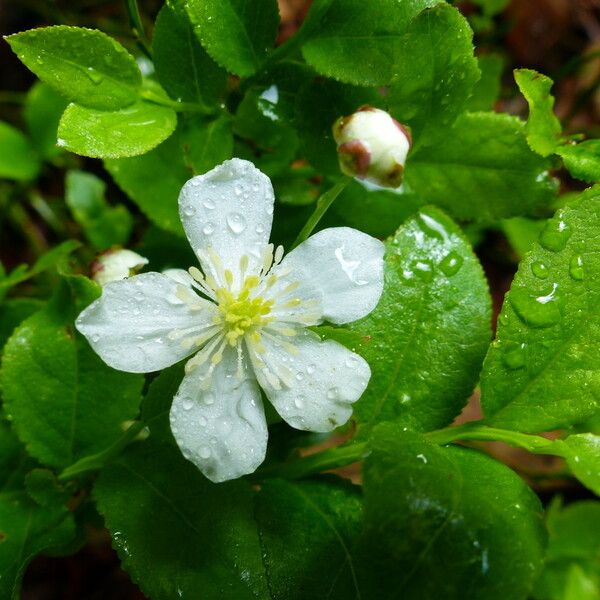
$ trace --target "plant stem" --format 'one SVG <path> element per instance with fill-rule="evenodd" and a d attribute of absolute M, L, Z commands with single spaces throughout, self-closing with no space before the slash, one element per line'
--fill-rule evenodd
<path fill-rule="evenodd" d="M 140 92 L 140 96 L 144 99 L 159 105 L 167 107 L 179 112 L 194 112 L 209 115 L 215 114 L 215 111 L 205 106 L 198 103 L 181 102 L 172 100 L 166 96 L 158 94 L 149 89 L 144 89 Z"/>
<path fill-rule="evenodd" d="M 135 421 L 114 444 L 105 450 L 97 454 L 85 457 L 66 468 L 63 471 L 58 477 L 59 481 L 64 481 L 72 479 L 82 474 L 102 468 L 108 461 L 118 456 L 124 448 L 136 438 L 144 428 L 145 424 L 140 421 Z"/>
<path fill-rule="evenodd" d="M 321 195 L 317 201 L 315 209 L 300 232 L 290 248 L 291 250 L 307 239 L 333 202 L 350 182 L 350 178 L 345 178 Z"/>
<path fill-rule="evenodd" d="M 139 47 L 150 60 L 152 57 L 150 46 L 145 36 L 145 32 L 137 4 L 137 0 L 125 0 L 126 6 L 131 28 L 137 40 Z"/>

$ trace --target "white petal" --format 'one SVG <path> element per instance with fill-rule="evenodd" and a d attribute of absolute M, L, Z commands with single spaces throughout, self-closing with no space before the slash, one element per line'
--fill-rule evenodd
<path fill-rule="evenodd" d="M 348 323 L 363 317 L 371 312 L 377 304 L 383 291 L 383 265 L 384 245 L 377 239 L 351 228 L 341 227 L 322 230 L 309 238 L 288 254 L 278 268 L 291 271 L 287 278 L 294 279 L 320 289 L 322 294 L 323 314 L 324 318 L 336 324 Z"/>
<path fill-rule="evenodd" d="M 204 386 L 202 379 L 207 372 L 200 367 L 185 376 L 173 402 L 170 415 L 172 432 L 184 456 L 193 463 L 213 482 L 230 480 L 252 472 L 264 461 L 268 433 L 260 393 L 256 380 L 245 375 L 241 380 L 236 375 L 237 366 L 235 350 L 229 349 L 212 374 L 209 387 Z"/>
<path fill-rule="evenodd" d="M 176 363 L 198 349 L 185 344 L 186 339 L 195 338 L 212 325 L 217 309 L 212 303 L 202 299 L 167 276 L 157 273 L 145 273 L 127 279 L 110 283 L 104 286 L 102 296 L 83 311 L 76 320 L 76 327 L 88 340 L 93 349 L 109 366 L 123 371 L 139 373 L 156 371 Z M 177 295 L 180 289 L 186 290 L 200 310 L 194 310 Z M 174 331 L 187 333 L 172 334 Z"/>
<path fill-rule="evenodd" d="M 272 340 L 262 339 L 266 352 L 253 356 L 253 362 L 259 382 L 276 410 L 287 423 L 296 429 L 322 432 L 329 431 L 347 422 L 352 413 L 351 404 L 360 398 L 368 383 L 371 373 L 368 363 L 361 357 L 333 340 L 321 341 L 316 335 L 304 331 L 300 336 L 285 340 L 296 346 L 298 352 L 294 354 Z M 280 379 L 280 389 L 273 385 L 273 375 Z M 260 366 L 261 359 L 265 366 Z M 265 367 L 271 374 L 266 373 Z"/>
<path fill-rule="evenodd" d="M 190 179 L 183 187 L 179 197 L 179 212 L 185 232 L 205 271 L 210 269 L 207 253 L 210 248 L 219 256 L 225 269 L 230 269 L 234 275 L 238 274 L 241 255 L 249 255 L 249 273 L 256 273 L 262 263 L 262 254 L 268 242 L 272 223 L 274 195 L 270 180 L 249 161 L 238 159 L 230 159 L 205 174 Z"/>

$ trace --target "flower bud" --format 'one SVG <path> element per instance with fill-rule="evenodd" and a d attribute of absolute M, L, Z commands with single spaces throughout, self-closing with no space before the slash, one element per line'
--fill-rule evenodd
<path fill-rule="evenodd" d="M 385 111 L 368 106 L 363 106 L 350 116 L 342 117 L 336 121 L 333 127 L 333 135 L 338 147 L 338 156 L 341 170 L 346 174 L 383 187 L 396 188 L 401 185 L 406 158 L 412 142 L 409 130 L 393 118 Z"/>
<path fill-rule="evenodd" d="M 120 280 L 134 274 L 139 269 L 149 262 L 146 258 L 130 250 L 124 249 L 114 249 L 102 253 L 92 265 L 92 275 L 94 280 L 98 283 L 103 286 L 110 282 Z"/>

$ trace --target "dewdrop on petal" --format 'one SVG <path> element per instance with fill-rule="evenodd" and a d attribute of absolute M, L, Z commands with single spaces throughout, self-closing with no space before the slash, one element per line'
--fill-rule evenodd
<path fill-rule="evenodd" d="M 409 130 L 394 119 L 385 111 L 368 106 L 363 106 L 350 116 L 338 118 L 333 127 L 333 134 L 336 142 L 340 167 L 345 174 L 386 188 L 398 188 L 401 184 L 407 155 L 412 142 Z"/>
<path fill-rule="evenodd" d="M 130 250 L 124 249 L 114 249 L 102 253 L 92 265 L 92 272 L 94 281 L 103 286 L 110 282 L 124 279 L 134 274 L 138 270 L 148 263 L 148 259 Z"/>

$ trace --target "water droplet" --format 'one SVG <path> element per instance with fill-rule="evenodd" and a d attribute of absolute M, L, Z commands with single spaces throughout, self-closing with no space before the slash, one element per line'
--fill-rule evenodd
<path fill-rule="evenodd" d="M 563 249 L 565 246 L 572 233 L 570 227 L 558 216 L 548 221 L 548 222 L 540 234 L 539 242 L 545 249 L 557 252 Z"/>
<path fill-rule="evenodd" d="M 214 404 L 215 400 L 215 395 L 211 392 L 207 392 L 204 396 L 203 400 L 206 405 L 210 405 Z"/>
<path fill-rule="evenodd" d="M 86 74 L 90 81 L 96 85 L 98 85 L 103 81 L 104 77 L 102 74 L 92 67 L 88 67 L 85 71 Z"/>
<path fill-rule="evenodd" d="M 331 387 L 327 392 L 327 398 L 331 400 L 336 400 L 339 396 L 339 388 L 335 387 Z"/>
<path fill-rule="evenodd" d="M 205 427 L 207 424 L 207 419 L 203 416 L 201 416 L 198 420 L 198 422 L 201 427 Z"/>
<path fill-rule="evenodd" d="M 204 459 L 208 459 L 211 455 L 211 451 L 209 447 L 204 446 L 199 449 L 199 454 L 200 458 Z"/>
<path fill-rule="evenodd" d="M 419 454 L 415 457 L 420 460 L 425 464 L 426 464 L 429 462 L 424 454 Z"/>
<path fill-rule="evenodd" d="M 531 268 L 532 273 L 538 278 L 542 279 L 546 279 L 549 275 L 549 271 L 547 266 L 541 262 L 537 261 L 532 263 Z"/>
<path fill-rule="evenodd" d="M 419 278 L 425 282 L 430 282 L 433 277 L 433 268 L 432 264 L 428 259 L 423 261 L 416 261 L 411 265 L 412 270 Z"/>
<path fill-rule="evenodd" d="M 196 210 L 192 205 L 188 205 L 186 206 L 185 206 L 183 211 L 186 216 L 190 217 L 194 215 L 196 211 Z"/>
<path fill-rule="evenodd" d="M 100 335 L 98 334 L 94 334 L 91 336 L 92 342 L 97 343 L 100 339 Z"/>
<path fill-rule="evenodd" d="M 144 301 L 145 297 L 145 295 L 141 292 L 137 292 L 134 297 L 136 301 L 140 302 Z"/>
<path fill-rule="evenodd" d="M 357 367 L 359 363 L 359 359 L 357 357 L 351 356 L 345 362 L 346 367 L 351 368 L 355 368 Z"/>
<path fill-rule="evenodd" d="M 185 398 L 182 402 L 182 406 L 185 411 L 190 410 L 193 406 L 194 403 L 193 403 L 192 399 L 188 398 Z"/>
<path fill-rule="evenodd" d="M 238 196 L 240 196 L 242 194 L 242 190 L 239 186 L 235 186 L 234 191 L 234 193 Z"/>
<path fill-rule="evenodd" d="M 506 349 L 502 355 L 502 359 L 505 365 L 510 369 L 515 370 L 524 367 L 526 362 L 526 355 L 525 351 L 526 345 L 525 343 L 518 344 L 512 343 L 507 345 Z"/>
<path fill-rule="evenodd" d="M 265 229 L 263 225 L 262 224 L 258 224 L 255 230 L 257 234 L 261 234 L 264 233 Z"/>
<path fill-rule="evenodd" d="M 357 278 L 356 271 L 361 265 L 361 261 L 349 259 L 346 255 L 346 258 L 343 253 L 345 248 L 342 246 L 335 249 L 335 255 L 342 269 L 348 278 L 355 284 L 359 286 L 365 285 L 369 282 L 366 280 Z"/>
<path fill-rule="evenodd" d="M 215 225 L 211 222 L 207 222 L 204 226 L 202 230 L 203 234 L 207 235 L 211 235 L 215 230 Z"/>
<path fill-rule="evenodd" d="M 583 257 L 580 255 L 576 255 L 571 259 L 569 267 L 569 271 L 570 275 L 574 280 L 581 281 L 584 279 Z"/>
<path fill-rule="evenodd" d="M 208 199 L 207 199 L 203 201 L 203 206 L 209 210 L 211 210 L 215 208 L 215 204 L 212 200 Z"/>
<path fill-rule="evenodd" d="M 429 235 L 437 238 L 445 242 L 449 241 L 449 236 L 443 225 L 430 216 L 424 213 L 419 214 L 418 222 L 421 228 L 425 233 Z"/>
<path fill-rule="evenodd" d="M 233 233 L 237 235 L 243 232 L 246 227 L 246 222 L 244 218 L 241 214 L 233 212 L 229 214 L 226 219 L 228 226 Z"/>
<path fill-rule="evenodd" d="M 296 378 L 299 382 L 300 381 L 304 378 L 304 374 L 302 372 L 298 372 L 297 374 L 296 372 Z"/>
<path fill-rule="evenodd" d="M 532 295 L 526 288 L 515 288 L 510 291 L 509 296 L 510 302 L 513 308 L 522 321 L 531 326 L 540 328 L 553 326 L 559 321 L 561 316 L 557 299 L 556 292 L 558 285 L 554 284 L 550 294 L 539 296 Z"/>
<path fill-rule="evenodd" d="M 439 264 L 439 266 L 442 271 L 446 276 L 450 277 L 457 273 L 460 269 L 463 263 L 463 258 L 456 252 L 452 251 L 443 258 Z"/>
<path fill-rule="evenodd" d="M 314 364 L 309 364 L 306 368 L 307 373 L 309 374 L 313 374 L 316 370 L 316 365 Z"/>
<path fill-rule="evenodd" d="M 299 409 L 303 408 L 304 404 L 303 396 L 298 396 L 294 401 L 294 405 Z"/>

